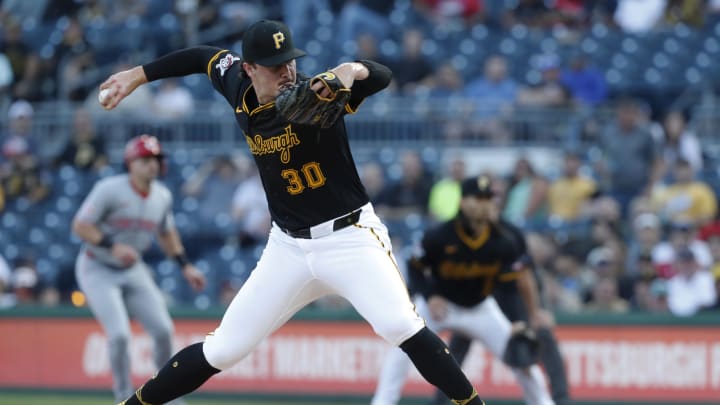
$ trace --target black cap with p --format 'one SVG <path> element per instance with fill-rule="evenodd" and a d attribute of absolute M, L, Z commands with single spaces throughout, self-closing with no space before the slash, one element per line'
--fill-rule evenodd
<path fill-rule="evenodd" d="M 492 188 L 492 183 L 489 176 L 485 175 L 481 175 L 479 176 L 473 177 L 465 179 L 461 184 L 461 193 L 463 197 L 473 196 L 477 198 L 491 198 L 494 196 L 494 192 Z"/>
<path fill-rule="evenodd" d="M 305 52 L 294 47 L 291 34 L 287 26 L 281 22 L 270 20 L 260 20 L 250 26 L 243 35 L 242 44 L 243 59 L 247 62 L 252 63 L 256 63 L 263 66 L 274 66 L 282 64 L 299 57 L 306 56 Z"/>

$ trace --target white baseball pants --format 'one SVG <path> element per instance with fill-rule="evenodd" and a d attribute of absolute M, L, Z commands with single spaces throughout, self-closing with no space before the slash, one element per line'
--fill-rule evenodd
<path fill-rule="evenodd" d="M 448 302 L 448 312 L 446 318 L 440 321 L 433 320 L 424 297 L 416 296 L 415 301 L 418 313 L 427 320 L 428 327 L 436 333 L 442 330 L 450 330 L 460 332 L 473 339 L 481 341 L 490 352 L 497 358 L 501 358 L 511 334 L 511 323 L 502 312 L 493 297 L 489 297 L 479 304 L 471 308 L 462 307 Z M 390 351 L 383 366 L 371 405 L 396 405 L 400 399 L 403 387 L 412 363 L 406 354 L 400 349 L 396 347 Z M 529 405 L 555 405 L 548 390 L 543 373 L 538 365 L 534 365 L 526 370 L 513 369 L 514 374 L 523 391 L 525 403 Z"/>
<path fill-rule="evenodd" d="M 362 207 L 359 223 L 336 231 L 314 239 L 293 238 L 285 233 L 276 225 L 272 227 L 266 247 L 255 269 L 229 305 L 218 328 L 206 338 L 203 348 L 207 361 L 214 367 L 221 370 L 231 367 L 253 350 L 259 342 L 282 325 L 304 306 L 324 295 L 337 294 L 348 300 L 371 325 L 377 334 L 396 347 L 424 327 L 425 323 L 415 311 L 404 282 L 396 264 L 387 230 L 373 210 L 371 203 Z M 317 230 L 327 229 L 328 222 L 312 228 Z"/>

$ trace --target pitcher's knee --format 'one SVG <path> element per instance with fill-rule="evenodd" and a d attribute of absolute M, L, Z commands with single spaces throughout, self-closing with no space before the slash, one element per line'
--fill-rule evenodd
<path fill-rule="evenodd" d="M 418 317 L 419 318 L 405 320 L 402 322 L 388 322 L 381 324 L 372 325 L 375 333 L 394 346 L 398 346 L 405 341 L 414 335 L 424 327 L 425 327 L 424 321 Z"/>
<path fill-rule="evenodd" d="M 206 337 L 203 347 L 203 352 L 208 363 L 213 367 L 220 370 L 225 370 L 233 366 L 249 354 L 255 348 L 236 341 L 231 341 L 224 339 L 220 339 L 216 336 L 211 335 Z"/>

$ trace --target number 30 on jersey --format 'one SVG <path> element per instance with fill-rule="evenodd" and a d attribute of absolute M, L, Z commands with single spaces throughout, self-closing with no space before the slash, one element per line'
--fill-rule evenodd
<path fill-rule="evenodd" d="M 326 178 L 322 172 L 318 162 L 307 162 L 300 170 L 292 169 L 286 169 L 281 172 L 281 176 L 287 180 L 289 184 L 286 188 L 289 194 L 294 195 L 302 193 L 306 187 L 313 189 L 319 188 L 325 184 Z"/>

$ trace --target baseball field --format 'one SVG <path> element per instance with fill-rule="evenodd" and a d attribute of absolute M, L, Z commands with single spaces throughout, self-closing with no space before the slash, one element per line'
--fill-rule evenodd
<path fill-rule="evenodd" d="M 30 393 L 14 394 L 8 394 L 2 393 L 0 396 L 0 405 L 104 405 L 112 405 L 114 400 L 109 396 L 76 394 L 72 395 L 64 394 L 59 395 L 47 394 L 34 394 Z M 226 398 L 222 399 L 212 398 L 200 398 L 187 401 L 188 405 L 248 405 L 252 404 L 259 405 L 291 405 L 308 404 L 308 402 L 268 401 L 263 400 L 251 399 L 244 400 L 239 398 Z M 322 404 L 329 405 L 340 405 L 340 402 L 328 402 Z"/>
<path fill-rule="evenodd" d="M 13 392 L 9 393 L 0 391 L 0 405 L 114 405 L 110 395 L 79 393 L 75 394 L 61 393 L 55 394 L 45 392 L 41 393 L 23 392 L 19 393 Z M 279 400 L 268 398 L 232 396 L 219 396 L 199 394 L 194 396 L 187 400 L 187 405 L 315 405 L 367 405 L 369 401 L 357 398 L 332 401 L 315 397 L 301 397 L 294 399 L 285 399 Z M 426 405 L 428 401 L 416 398 L 402 400 L 399 405 Z M 522 405 L 521 401 L 493 400 L 487 405 Z M 577 402 L 576 405 L 611 405 L 607 402 Z M 648 403 L 631 402 L 633 403 L 613 402 L 612 405 L 651 405 Z M 681 405 L 674 403 L 666 402 L 661 405 Z"/>
<path fill-rule="evenodd" d="M 0 405 L 113 405 L 114 403 L 110 395 L 76 393 L 78 394 L 59 393 L 5 392 L 0 391 Z M 320 400 L 316 397 L 299 398 L 295 400 L 288 399 L 278 400 L 253 397 L 225 396 L 221 397 L 202 395 L 197 395 L 187 400 L 188 405 L 310 405 L 354 405 L 367 404 L 367 400 L 353 399 L 347 399 L 336 401 Z M 424 405 L 427 401 L 407 399 L 400 403 L 404 405 Z M 520 402 L 506 401 L 493 402 L 493 405 L 520 405 Z"/>

